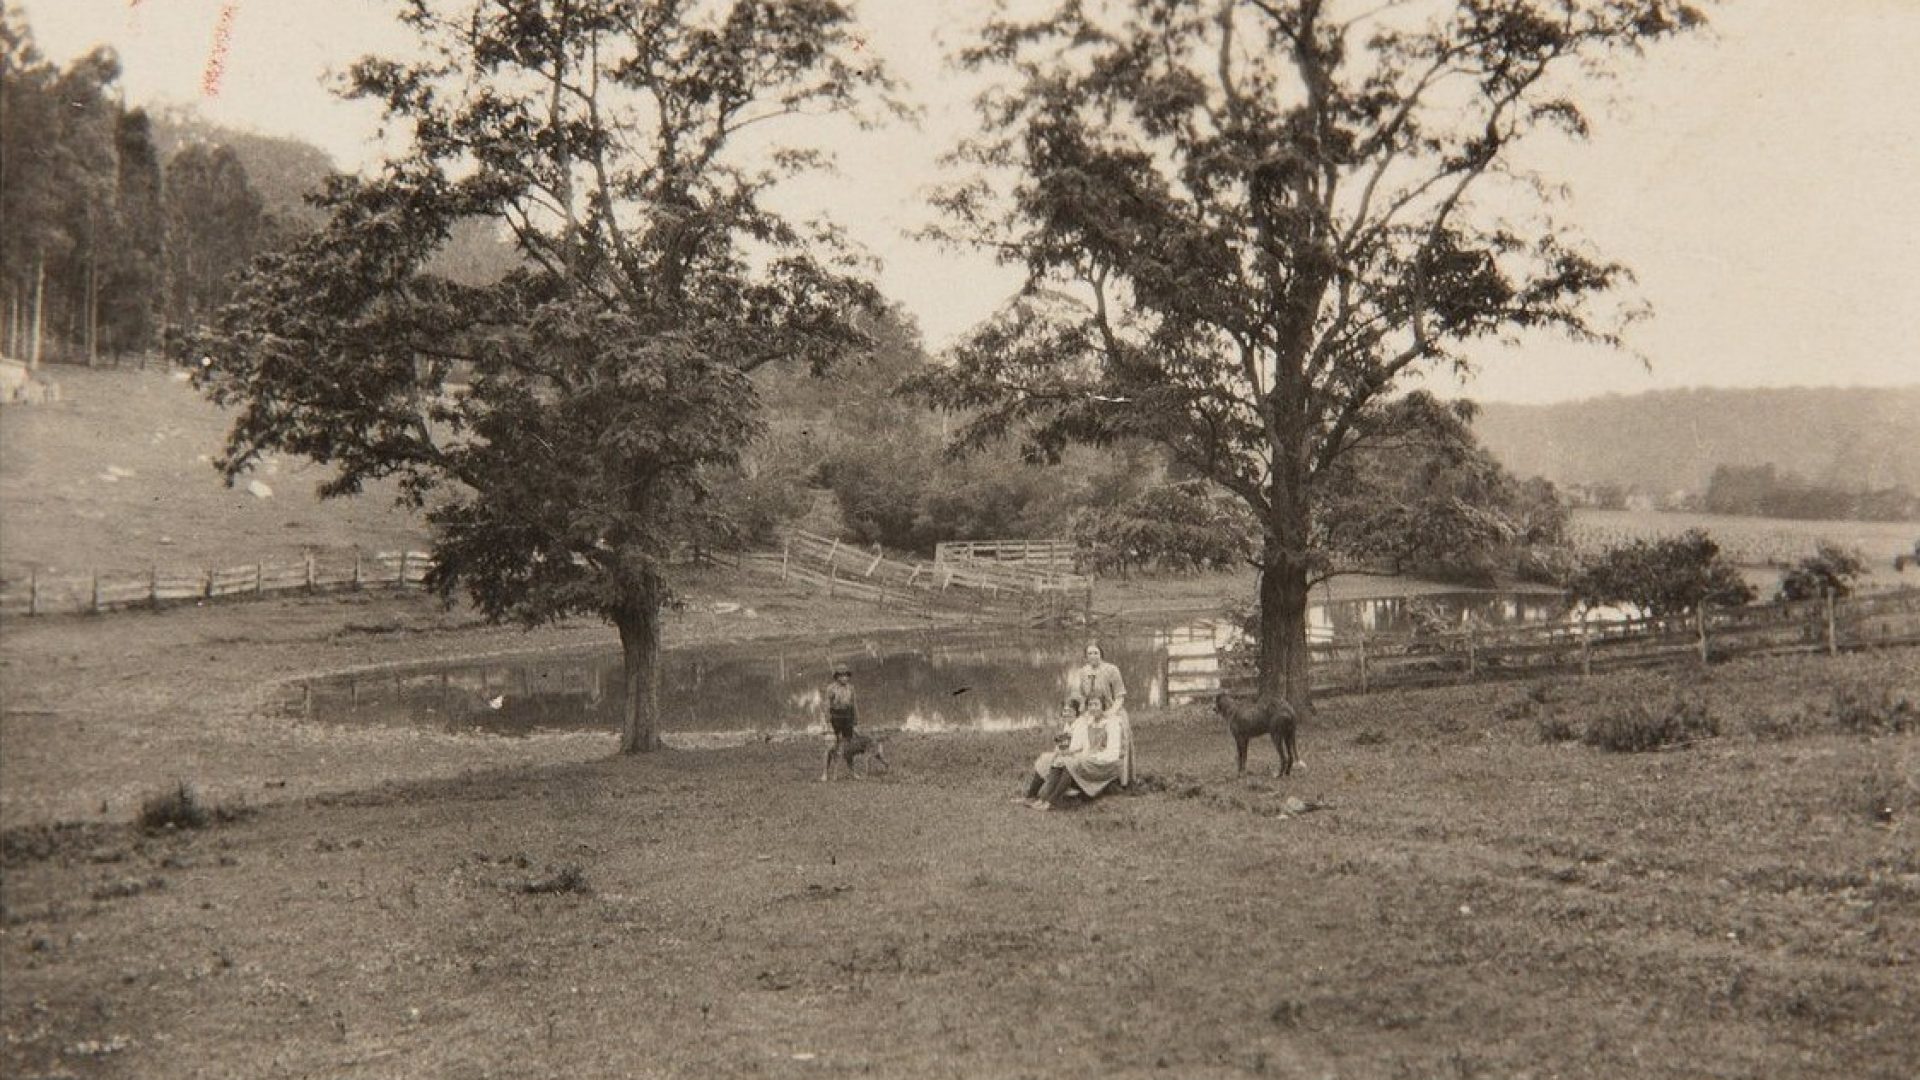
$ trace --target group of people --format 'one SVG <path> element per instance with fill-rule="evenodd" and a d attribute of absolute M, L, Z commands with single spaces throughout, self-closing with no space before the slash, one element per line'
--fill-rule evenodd
<path fill-rule="evenodd" d="M 1054 746 L 1037 757 L 1023 792 L 1014 799 L 1038 810 L 1053 810 L 1072 797 L 1094 798 L 1114 784 L 1125 787 L 1132 783 L 1133 753 L 1131 726 L 1125 706 L 1126 690 L 1119 668 L 1104 659 L 1098 643 L 1087 644 L 1084 663 L 1069 674 L 1067 696 L 1062 712 L 1065 728 L 1056 735 Z M 837 663 L 823 697 L 834 740 L 826 752 L 822 781 L 831 779 L 836 759 L 843 762 L 849 775 L 857 777 L 853 762 L 861 754 L 872 753 L 877 764 L 885 765 L 884 750 L 877 741 L 856 732 L 857 716 L 850 668 Z"/>

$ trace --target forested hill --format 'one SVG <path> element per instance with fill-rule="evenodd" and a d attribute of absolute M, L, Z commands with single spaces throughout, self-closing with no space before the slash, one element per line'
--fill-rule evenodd
<path fill-rule="evenodd" d="M 283 235 L 318 228 L 326 222 L 326 212 L 308 202 L 308 196 L 321 190 L 335 166 L 326 152 L 304 141 L 212 124 L 189 109 L 173 107 L 154 112 L 154 140 L 163 160 L 170 160 L 179 148 L 196 142 L 229 147 L 243 164 L 249 185 L 261 199 L 262 208 L 282 226 Z M 519 259 L 512 246 L 498 228 L 481 220 L 467 219 L 456 223 L 448 242 L 427 267 L 431 272 L 468 284 L 483 284 L 501 278 Z"/>
<path fill-rule="evenodd" d="M 1898 388 L 1701 389 L 1602 397 L 1549 405 L 1484 404 L 1474 427 L 1484 444 L 1512 471 L 1522 477 L 1540 475 L 1560 484 L 1618 485 L 1654 494 L 1704 490 L 1715 466 L 1773 466 L 1810 482 L 1850 490 L 1902 487 L 1920 490 L 1920 385 Z"/>
<path fill-rule="evenodd" d="M 322 225 L 325 214 L 305 201 L 307 195 L 319 191 L 335 167 L 326 152 L 303 141 L 221 126 L 208 122 L 189 109 L 173 107 L 152 111 L 154 142 L 163 163 L 171 160 L 181 146 L 197 142 L 230 147 L 244 167 L 249 185 L 259 195 L 265 211 L 299 231 Z"/>

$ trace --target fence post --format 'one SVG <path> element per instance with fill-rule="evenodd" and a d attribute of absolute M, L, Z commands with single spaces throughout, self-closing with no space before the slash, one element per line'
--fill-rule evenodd
<path fill-rule="evenodd" d="M 783 547 L 781 569 L 781 580 L 784 582 L 788 580 L 789 568 L 789 564 L 791 555 L 792 541 L 790 537 L 785 541 Z"/>
<path fill-rule="evenodd" d="M 1825 599 L 1825 625 L 1827 650 L 1830 656 L 1837 655 L 1836 601 L 1834 591 L 1830 588 L 1823 590 Z"/>
<path fill-rule="evenodd" d="M 1696 609 L 1696 624 L 1698 639 L 1698 651 L 1700 660 L 1703 665 L 1709 662 L 1709 643 L 1707 630 L 1706 605 L 1703 601 Z"/>
<path fill-rule="evenodd" d="M 160 603 L 158 565 L 150 566 L 150 602 L 153 609 L 158 609 Z"/>
<path fill-rule="evenodd" d="M 829 578 L 827 594 L 831 598 L 835 593 L 835 586 L 837 582 L 837 564 L 830 561 L 829 566 Z"/>
<path fill-rule="evenodd" d="M 362 583 L 362 559 L 360 549 L 355 546 L 352 572 L 351 588 L 356 591 L 360 590 Z"/>
<path fill-rule="evenodd" d="M 305 557 L 305 582 L 306 590 L 310 593 L 315 592 L 315 559 L 312 553 L 308 552 Z"/>
<path fill-rule="evenodd" d="M 209 567 L 206 573 L 206 580 L 204 590 L 204 594 L 205 598 L 210 600 L 214 597 L 215 581 L 215 568 Z"/>
<path fill-rule="evenodd" d="M 396 587 L 404 588 L 407 582 L 408 559 L 410 554 L 409 550 L 403 549 L 400 556 L 396 581 Z"/>
<path fill-rule="evenodd" d="M 33 616 L 39 615 L 39 588 L 37 567 L 30 568 L 29 593 L 29 602 L 28 615 Z"/>
<path fill-rule="evenodd" d="M 263 594 L 264 588 L 264 561 L 256 561 L 255 585 L 254 590 L 257 595 Z"/>
<path fill-rule="evenodd" d="M 1590 635 L 1588 623 L 1583 618 L 1580 624 L 1581 668 L 1583 679 L 1591 677 L 1591 666 Z"/>
<path fill-rule="evenodd" d="M 1470 682 L 1477 677 L 1476 639 L 1475 629 L 1470 623 L 1466 634 L 1467 654 L 1467 675 Z"/>
<path fill-rule="evenodd" d="M 1358 653 L 1360 689 L 1362 693 L 1369 692 L 1369 664 L 1367 646 L 1367 636 L 1364 632 L 1359 635 Z"/>

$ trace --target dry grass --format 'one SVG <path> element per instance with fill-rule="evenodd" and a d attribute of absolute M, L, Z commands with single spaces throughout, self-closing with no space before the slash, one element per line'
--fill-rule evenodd
<path fill-rule="evenodd" d="M 583 623 L 522 636 L 406 596 L 353 596 L 6 624 L 0 742 L 0 1073 L 8 1076 L 229 1077 L 1023 1077 L 1069 1071 L 1111 1077 L 1908 1077 L 1920 1072 L 1920 810 L 1919 653 L 1800 657 L 1502 687 L 1475 686 L 1328 700 L 1299 735 L 1304 762 L 1289 781 L 1236 777 L 1225 725 L 1201 708 L 1137 715 L 1138 793 L 1045 815 L 1008 802 L 1034 749 L 1028 736 L 901 736 L 885 778 L 820 785 L 813 743 L 618 758 L 609 735 L 508 740 L 307 725 L 254 708 L 269 681 L 364 664 L 609 642 L 607 628 Z M 164 548 L 224 559 L 240 543 L 377 543 L 378 523 L 320 513 L 288 527 L 282 495 L 229 507 L 184 463 L 117 462 L 140 475 L 99 482 L 88 439 L 158 403 L 106 405 L 63 371 L 78 432 L 58 433 L 12 408 L 0 419 L 7 558 L 76 565 Z M 847 629 L 876 617 L 866 606 L 696 579 L 695 599 L 745 601 L 759 616 L 675 615 L 670 644 Z M 1714 723 L 1673 753 L 1607 754 L 1579 738 L 1635 703 L 1700 702 Z M 142 831 L 134 821 L 158 777 L 183 777 L 197 806 L 256 808 L 219 828 Z M 1245 594 L 1228 578 L 1102 589 L 1102 609 L 1175 605 Z"/>
<path fill-rule="evenodd" d="M 1233 777 L 1231 744 L 1218 720 L 1198 707 L 1138 717 L 1141 791 L 1054 815 L 1007 803 L 1032 748 L 1022 736 L 902 737 L 887 778 L 820 785 L 811 743 L 621 759 L 590 748 L 584 759 L 361 787 L 275 805 L 218 831 L 10 830 L 5 881 L 0 1066 L 8 1075 L 755 1076 L 1033 1076 L 1066 1068 L 1111 1076 L 1907 1077 L 1920 1062 L 1909 1034 L 1920 1005 L 1920 852 L 1914 843 L 1916 733 L 1864 733 L 1835 713 L 1837 687 L 1896 699 L 1915 688 L 1916 654 L 1907 652 L 1626 674 L 1546 686 L 1476 687 L 1328 700 L 1301 736 L 1305 765 L 1289 782 Z M 1537 738 L 1547 716 L 1581 727 L 1636 700 L 1711 702 L 1721 730 L 1678 753 L 1622 755 Z M 310 732 L 303 767 L 397 751 L 409 736 Z M 1762 718 L 1789 713 L 1804 719 L 1790 736 Z"/>
<path fill-rule="evenodd" d="M 41 405 L 7 407 L 0 411 L 0 548 L 9 579 L 34 566 L 43 572 L 136 571 L 152 566 L 183 569 L 297 559 L 307 550 L 400 550 L 423 545 L 424 524 L 391 506 L 391 492 L 375 487 L 359 498 L 321 503 L 314 490 L 325 474 L 319 467 L 292 460 L 271 459 L 255 475 L 273 494 L 259 499 L 241 486 L 228 489 L 210 461 L 221 452 L 230 419 L 167 372 L 54 367 L 49 373 L 62 387 L 63 401 Z"/>

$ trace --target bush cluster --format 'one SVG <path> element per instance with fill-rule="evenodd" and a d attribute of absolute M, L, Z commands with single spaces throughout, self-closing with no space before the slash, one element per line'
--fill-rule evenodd
<path fill-rule="evenodd" d="M 167 828 L 190 829 L 202 828 L 211 823 L 212 815 L 193 787 L 184 781 L 180 781 L 174 787 L 144 800 L 137 824 L 145 831 L 156 832 Z"/>
<path fill-rule="evenodd" d="M 1920 709 L 1906 693 L 1892 688 L 1856 684 L 1835 688 L 1830 712 L 1837 726 L 1847 733 L 1870 735 L 1896 734 L 1920 729 Z"/>
<path fill-rule="evenodd" d="M 251 812 L 244 807 L 213 805 L 205 802 L 193 786 L 183 780 L 167 790 L 149 797 L 144 801 L 136 823 L 145 832 L 158 832 L 168 829 L 197 829 L 241 819 Z"/>
<path fill-rule="evenodd" d="M 1605 714 L 1587 726 L 1582 736 L 1583 743 L 1609 752 L 1626 753 L 1648 752 L 1685 744 L 1720 734 L 1720 724 L 1703 699 L 1694 698 L 1674 698 L 1662 705 L 1635 703 L 1624 710 Z"/>

